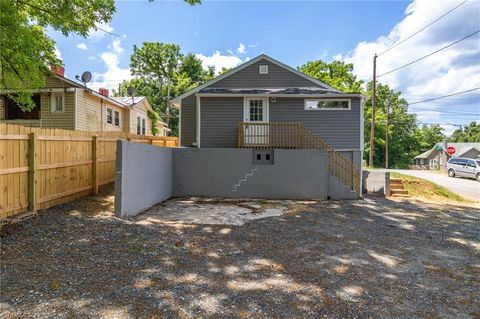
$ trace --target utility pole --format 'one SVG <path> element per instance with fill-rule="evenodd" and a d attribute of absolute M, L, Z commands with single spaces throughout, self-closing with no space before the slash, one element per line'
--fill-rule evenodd
<path fill-rule="evenodd" d="M 389 128 L 389 117 L 390 101 L 387 101 L 386 108 L 386 119 L 385 138 L 385 169 L 388 169 L 389 167 L 389 159 L 388 154 L 389 156 L 388 149 L 388 140 L 389 136 L 388 132 Z"/>
<path fill-rule="evenodd" d="M 370 142 L 369 163 L 369 167 L 373 167 L 373 159 L 374 145 L 375 123 L 375 114 L 376 92 L 376 68 L 377 54 L 375 54 L 373 60 L 373 74 L 372 95 L 372 116 L 371 121 Z"/>

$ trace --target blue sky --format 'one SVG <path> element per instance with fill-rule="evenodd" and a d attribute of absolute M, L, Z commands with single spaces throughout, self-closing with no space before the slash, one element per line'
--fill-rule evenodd
<path fill-rule="evenodd" d="M 461 2 L 458 1 L 417 0 L 413 1 L 260 1 L 206 1 L 200 6 L 191 7 L 180 1 L 117 1 L 117 11 L 110 23 L 101 27 L 119 36 L 112 36 L 100 31 L 95 32 L 87 39 L 75 36 L 67 38 L 58 33 L 52 32 L 70 79 L 88 69 L 94 74 L 94 87 L 102 86 L 112 88 L 129 76 L 128 63 L 134 44 L 139 45 L 146 40 L 180 44 L 184 53 L 196 53 L 206 64 L 232 67 L 261 53 L 265 53 L 290 65 L 296 67 L 309 60 L 320 59 L 326 60 L 339 59 L 354 63 L 356 75 L 367 80 L 371 75 L 371 56 L 422 27 Z M 403 92 L 410 102 L 480 86 L 480 37 L 476 36 L 424 62 L 386 77 L 382 81 Z M 477 29 L 480 21 L 480 2 L 471 0 L 431 27 L 379 59 L 379 72 L 389 70 L 441 47 Z M 429 110 L 414 110 L 422 121 L 430 123 L 442 123 L 448 132 L 455 128 L 447 123 L 464 124 L 473 120 L 480 120 L 480 100 L 478 91 L 471 94 L 424 105 L 416 105 Z M 444 109 L 452 111 L 452 107 L 465 114 L 443 114 Z"/>

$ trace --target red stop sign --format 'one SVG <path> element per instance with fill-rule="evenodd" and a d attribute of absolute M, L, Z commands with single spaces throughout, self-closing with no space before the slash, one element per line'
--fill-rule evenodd
<path fill-rule="evenodd" d="M 448 148 L 447 146 L 446 152 L 447 150 L 447 154 L 451 155 L 455 154 L 456 150 L 454 147 L 450 146 Z"/>

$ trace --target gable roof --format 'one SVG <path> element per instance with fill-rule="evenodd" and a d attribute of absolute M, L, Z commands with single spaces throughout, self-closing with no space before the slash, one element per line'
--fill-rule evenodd
<path fill-rule="evenodd" d="M 455 157 L 459 157 L 472 149 L 476 149 L 476 150 L 480 151 L 480 143 L 451 143 L 447 142 L 447 147 L 453 147 L 456 149 L 456 153 L 454 155 Z M 443 143 L 439 142 L 434 145 L 431 149 L 424 152 L 414 157 L 415 158 L 428 158 L 431 154 L 431 153 L 435 151 L 437 146 L 440 146 L 445 153 L 446 150 Z"/>
<path fill-rule="evenodd" d="M 339 90 L 332 87 L 316 79 L 293 68 L 279 61 L 272 58 L 265 54 L 262 54 L 230 70 L 223 74 L 218 76 L 213 79 L 202 84 L 188 91 L 173 99 L 172 102 L 174 104 L 178 104 L 182 99 L 207 87 L 223 79 L 228 77 L 249 66 L 263 59 L 264 59 L 274 64 L 300 76 L 317 84 L 334 93 L 344 93 Z"/>
<path fill-rule="evenodd" d="M 151 112 L 155 112 L 154 111 L 148 100 L 145 96 L 137 96 L 132 99 L 132 97 L 112 97 L 112 99 L 113 99 L 128 106 L 128 107 L 132 108 L 140 104 L 141 103 L 146 106 L 146 109 Z"/>

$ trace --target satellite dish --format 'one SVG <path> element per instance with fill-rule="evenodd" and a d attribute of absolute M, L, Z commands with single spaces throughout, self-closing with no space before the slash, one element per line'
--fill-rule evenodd
<path fill-rule="evenodd" d="M 91 81 L 92 77 L 92 76 L 91 72 L 87 71 L 85 71 L 81 76 L 81 81 L 85 83 L 87 83 Z"/>
<path fill-rule="evenodd" d="M 130 86 L 127 89 L 127 94 L 132 97 L 134 97 L 136 93 L 136 89 L 134 87 Z"/>

